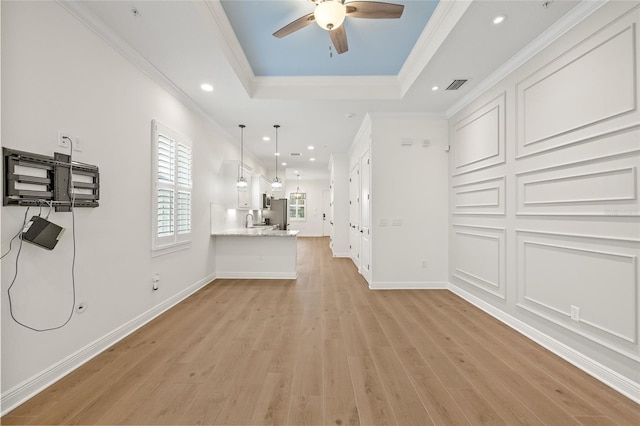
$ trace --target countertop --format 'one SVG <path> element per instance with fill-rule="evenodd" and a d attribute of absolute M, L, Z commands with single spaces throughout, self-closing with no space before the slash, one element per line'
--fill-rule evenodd
<path fill-rule="evenodd" d="M 263 227 L 255 227 L 251 228 L 243 228 L 220 231 L 214 232 L 210 235 L 215 236 L 236 236 L 259 237 L 295 237 L 299 234 L 299 230 L 284 230 L 274 229 Z"/>

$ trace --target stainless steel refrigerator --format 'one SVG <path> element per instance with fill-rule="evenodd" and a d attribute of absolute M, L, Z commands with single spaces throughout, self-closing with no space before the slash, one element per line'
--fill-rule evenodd
<path fill-rule="evenodd" d="M 272 199 L 270 209 L 263 213 L 265 217 L 270 219 L 270 223 L 274 225 L 278 224 L 280 230 L 288 230 L 288 212 L 287 199 Z"/>

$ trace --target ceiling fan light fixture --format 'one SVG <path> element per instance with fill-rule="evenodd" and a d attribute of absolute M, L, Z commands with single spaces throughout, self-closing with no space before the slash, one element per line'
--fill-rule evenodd
<path fill-rule="evenodd" d="M 316 7 L 313 13 L 315 18 L 315 20 L 320 27 L 326 30 L 334 30 L 340 27 L 344 22 L 346 15 L 346 6 L 339 0 L 326 0 L 319 3 Z"/>

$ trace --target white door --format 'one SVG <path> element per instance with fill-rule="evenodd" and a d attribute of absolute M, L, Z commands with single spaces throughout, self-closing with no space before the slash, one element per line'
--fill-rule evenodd
<path fill-rule="evenodd" d="M 349 238 L 350 251 L 351 259 L 359 270 L 360 265 L 360 227 L 359 188 L 360 184 L 359 165 L 358 163 L 350 170 L 349 189 L 350 206 L 349 225 L 350 227 Z"/>
<path fill-rule="evenodd" d="M 361 157 L 360 166 L 361 171 L 360 180 L 360 235 L 361 239 L 360 250 L 360 272 L 369 284 L 371 281 L 371 258 L 370 219 L 370 157 L 369 150 Z"/>
<path fill-rule="evenodd" d="M 322 193 L 322 236 L 329 236 L 331 231 L 330 218 L 330 190 L 323 190 Z"/>

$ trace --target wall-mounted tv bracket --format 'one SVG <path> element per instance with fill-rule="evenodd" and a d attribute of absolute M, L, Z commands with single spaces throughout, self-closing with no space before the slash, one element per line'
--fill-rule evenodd
<path fill-rule="evenodd" d="M 72 198 L 69 192 L 69 183 L 72 165 L 74 201 L 73 207 L 97 207 L 99 198 L 99 170 L 97 166 L 74 162 L 70 164 L 70 156 L 62 153 L 54 153 L 54 157 L 3 148 L 4 184 L 3 205 L 36 206 L 41 205 L 45 202 L 55 207 L 56 211 L 71 211 Z"/>

